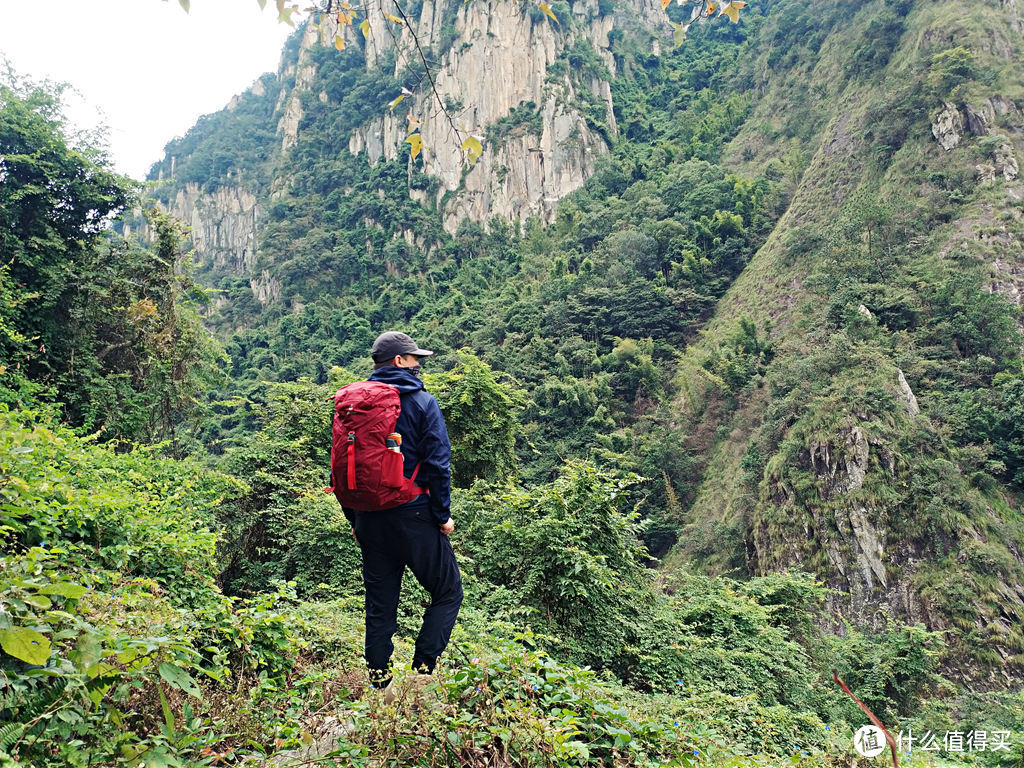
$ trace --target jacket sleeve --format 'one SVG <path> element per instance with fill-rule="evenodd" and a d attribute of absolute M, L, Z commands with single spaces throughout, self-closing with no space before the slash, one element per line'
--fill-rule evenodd
<path fill-rule="evenodd" d="M 439 524 L 444 524 L 450 518 L 450 464 L 451 452 L 450 443 L 443 415 L 435 398 L 430 396 L 423 413 L 423 433 L 420 461 L 420 473 L 417 480 L 422 477 L 429 491 L 430 509 Z"/>

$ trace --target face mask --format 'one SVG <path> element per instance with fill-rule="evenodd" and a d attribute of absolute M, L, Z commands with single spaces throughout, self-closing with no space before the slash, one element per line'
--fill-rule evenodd
<path fill-rule="evenodd" d="M 421 370 L 421 366 L 417 364 L 413 366 L 403 368 L 414 376 L 419 377 Z"/>

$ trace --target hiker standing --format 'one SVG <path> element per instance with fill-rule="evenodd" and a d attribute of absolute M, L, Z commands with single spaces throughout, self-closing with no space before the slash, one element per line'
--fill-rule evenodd
<path fill-rule="evenodd" d="M 416 641 L 412 667 L 427 681 L 449 640 L 463 597 L 460 573 L 448 535 L 455 529 L 450 514 L 450 445 L 444 419 L 436 399 L 426 391 L 419 377 L 421 359 L 434 353 L 419 347 L 407 334 L 392 331 L 379 335 L 370 349 L 376 369 L 367 381 L 345 386 L 336 394 L 332 452 L 332 477 L 334 489 L 361 549 L 366 611 L 365 657 L 373 687 L 383 689 L 391 683 L 392 638 L 397 629 L 397 612 L 402 576 L 407 565 L 432 598 Z"/>

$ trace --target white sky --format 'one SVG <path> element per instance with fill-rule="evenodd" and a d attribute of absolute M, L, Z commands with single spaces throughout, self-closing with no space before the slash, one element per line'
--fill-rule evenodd
<path fill-rule="evenodd" d="M 278 22 L 273 0 L 261 11 L 256 0 L 193 0 L 188 14 L 173 0 L 0 0 L 0 59 L 6 58 L 20 77 L 35 80 L 48 79 L 70 83 L 81 96 L 67 99 L 69 123 L 86 130 L 104 124 L 115 169 L 141 181 L 152 164 L 162 158 L 165 143 L 184 134 L 202 114 L 218 111 L 265 72 L 276 71 L 283 43 L 293 28 Z"/>

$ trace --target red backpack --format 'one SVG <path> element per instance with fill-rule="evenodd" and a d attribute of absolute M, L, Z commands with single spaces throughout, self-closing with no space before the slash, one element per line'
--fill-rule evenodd
<path fill-rule="evenodd" d="M 404 460 L 397 442 L 388 446 L 388 436 L 394 434 L 401 405 L 398 388 L 381 382 L 363 381 L 341 387 L 334 396 L 335 408 L 332 436 L 331 473 L 332 487 L 325 492 L 334 492 L 342 506 L 360 511 L 373 511 L 393 508 L 412 500 L 425 491 L 413 484 L 419 465 L 410 480 L 403 475 Z"/>

